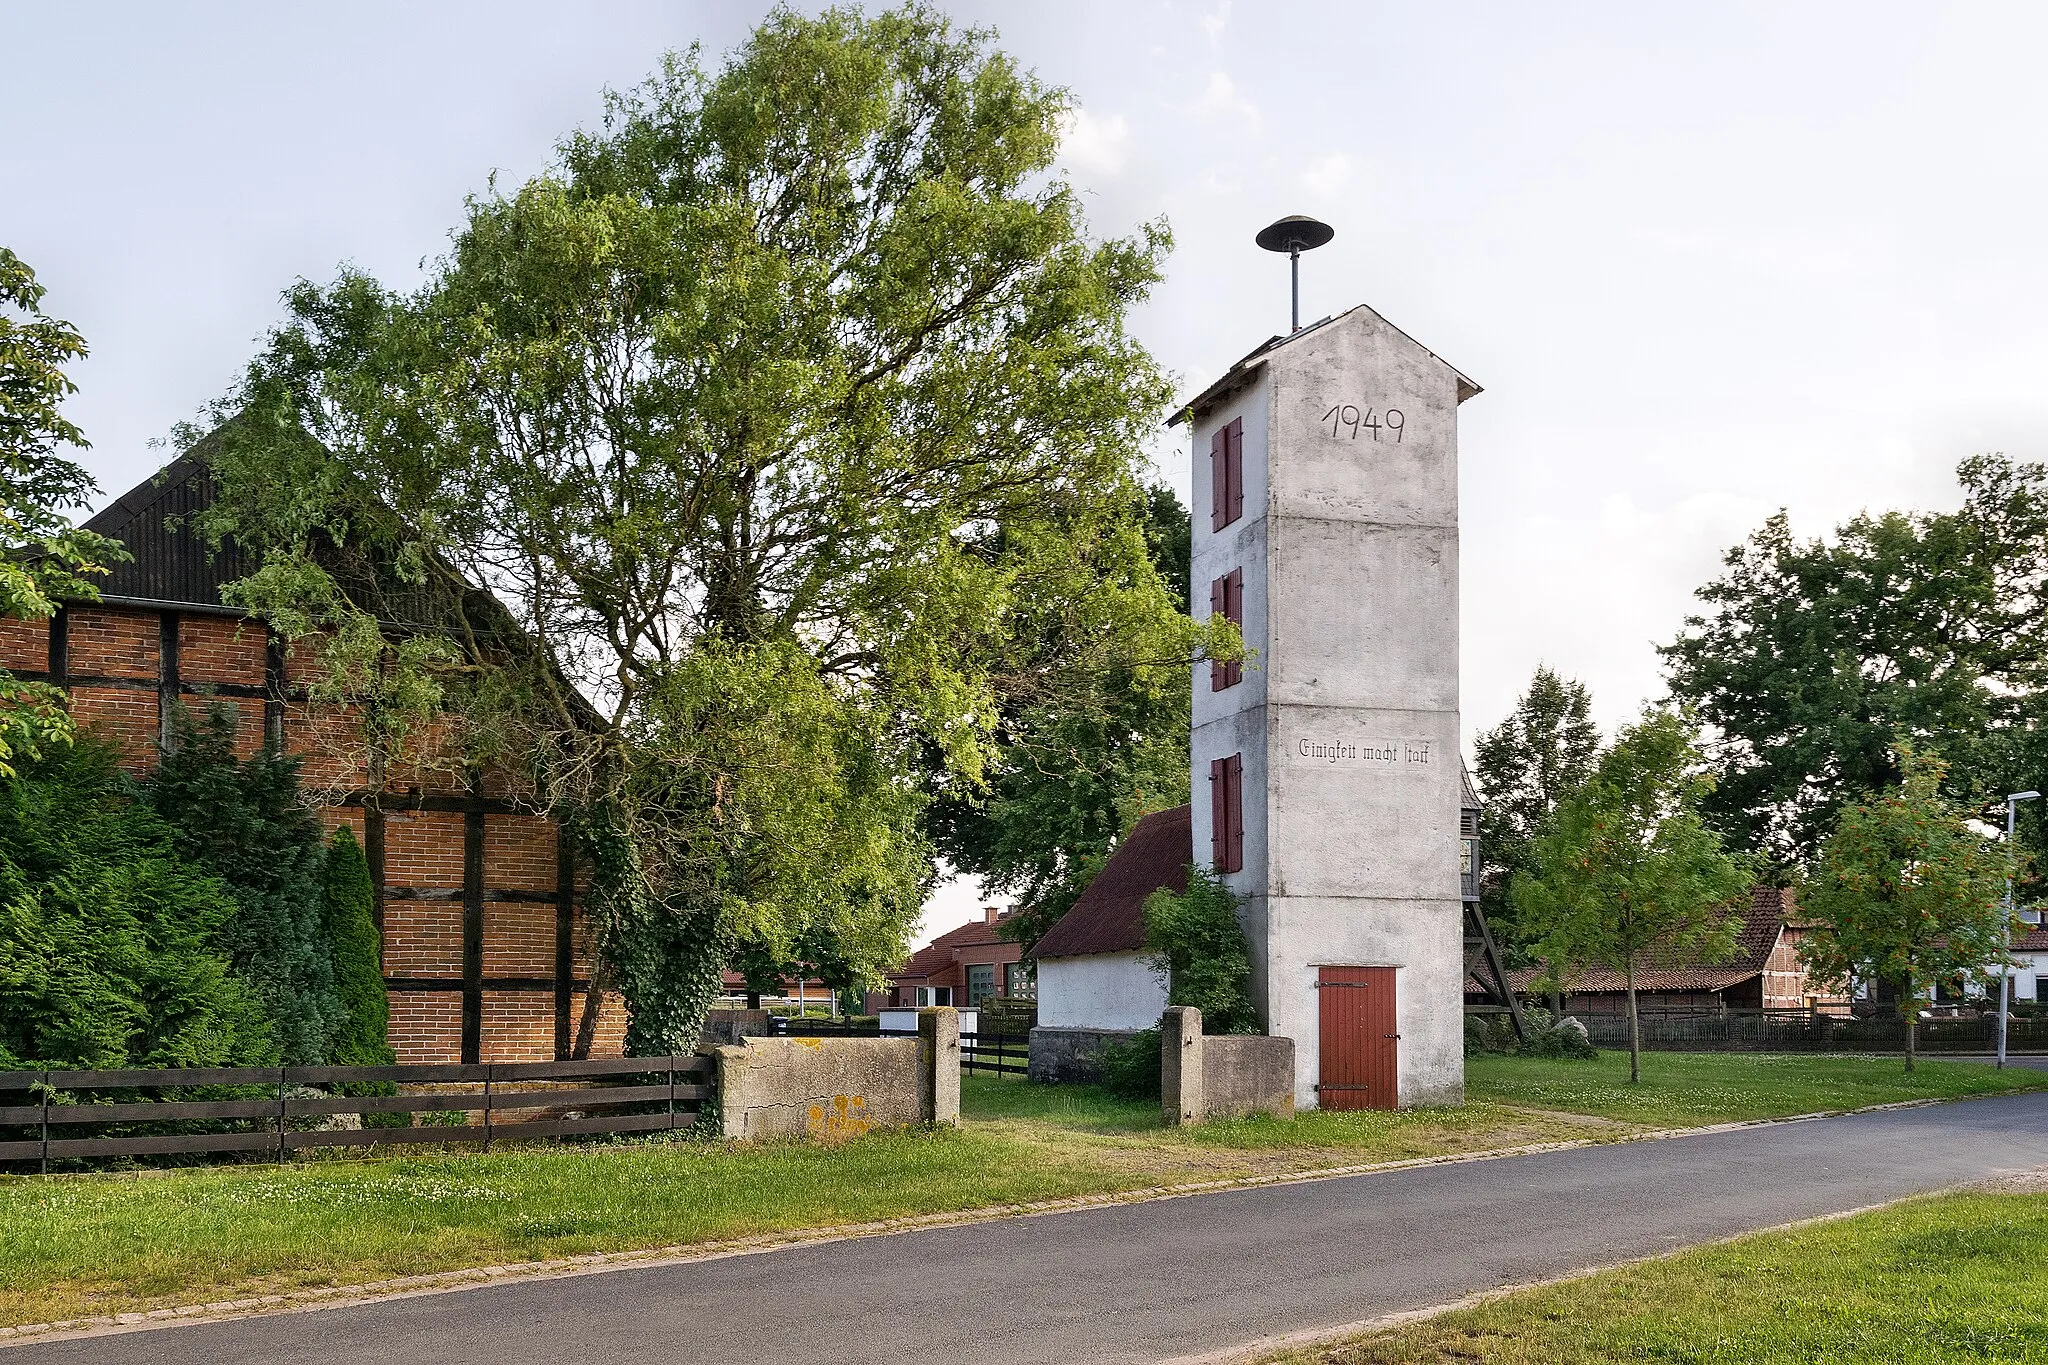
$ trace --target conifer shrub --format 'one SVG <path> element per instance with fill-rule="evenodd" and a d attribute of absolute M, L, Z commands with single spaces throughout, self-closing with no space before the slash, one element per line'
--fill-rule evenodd
<path fill-rule="evenodd" d="M 216 938 L 241 909 L 222 881 L 179 857 L 174 832 L 151 809 L 134 801 L 109 745 L 83 736 L 70 747 L 48 749 L 0 785 L 0 1068 L 54 1067 L 83 1069 L 276 1064 L 278 1056 L 268 1012 L 215 948 Z"/>
<path fill-rule="evenodd" d="M 214 930 L 213 944 L 272 1017 L 280 1057 L 284 1065 L 318 1065 L 326 1061 L 328 1041 L 338 1031 L 343 1011 L 335 995 L 333 963 L 324 934 L 322 897 L 325 842 L 318 819 L 301 795 L 297 760 L 268 743 L 246 760 L 236 757 L 236 711 L 218 702 L 198 721 L 180 707 L 174 716 L 172 742 L 142 789 L 144 801 L 170 827 L 178 855 L 219 878 L 232 894 L 237 910 Z"/>
<path fill-rule="evenodd" d="M 341 1011 L 337 1030 L 327 1050 L 334 1065 L 373 1066 L 392 1064 L 393 1054 L 388 1042 L 389 1003 L 381 965 L 381 940 L 374 918 L 373 886 L 368 861 L 350 826 L 339 827 L 327 846 L 322 901 L 324 931 L 330 951 L 335 992 Z"/>

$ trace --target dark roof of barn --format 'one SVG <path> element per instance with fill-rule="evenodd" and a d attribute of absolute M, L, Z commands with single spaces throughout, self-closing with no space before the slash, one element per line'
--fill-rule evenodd
<path fill-rule="evenodd" d="M 84 524 L 86 529 L 117 539 L 128 548 L 134 559 L 115 565 L 98 584 L 101 600 L 129 604 L 195 607 L 219 611 L 237 610 L 223 602 L 222 587 L 253 572 L 257 563 L 228 537 L 215 548 L 195 525 L 195 518 L 213 505 L 219 490 L 208 463 L 218 428 L 147 480 L 122 495 Z M 368 599 L 381 603 L 384 624 L 403 629 L 445 629 L 466 617 L 469 630 L 515 647 L 528 639 L 499 599 L 448 570 L 459 585 L 401 583 L 386 564 L 339 553 L 329 546 L 322 559 L 350 591 L 369 589 Z"/>
<path fill-rule="evenodd" d="M 1037 960 L 1138 950 L 1144 946 L 1143 904 L 1157 889 L 1186 892 L 1193 855 L 1191 808 L 1185 805 L 1145 816 L 1139 820 L 1065 916 L 1037 942 L 1030 955 Z"/>
<path fill-rule="evenodd" d="M 1748 904 L 1742 908 L 1742 928 L 1738 931 L 1735 953 L 1728 961 L 1714 964 L 1673 962 L 1647 964 L 1635 973 L 1636 992 L 1695 992 L 1724 990 L 1760 976 L 1779 941 L 1784 925 L 1795 909 L 1791 893 L 1783 888 L 1760 886 L 1753 889 Z M 1625 992 L 1628 983 L 1622 973 L 1592 968 L 1571 981 L 1571 994 Z M 1511 987 L 1519 993 L 1530 989 L 1540 969 L 1519 969 L 1508 973 Z"/>
<path fill-rule="evenodd" d="M 84 528 L 122 542 L 134 559 L 113 565 L 109 574 L 97 582 L 103 599 L 222 608 L 221 586 L 247 575 L 254 567 L 230 539 L 213 550 L 192 524 L 193 517 L 211 506 L 217 490 L 202 455 L 194 448 L 87 520 Z"/>

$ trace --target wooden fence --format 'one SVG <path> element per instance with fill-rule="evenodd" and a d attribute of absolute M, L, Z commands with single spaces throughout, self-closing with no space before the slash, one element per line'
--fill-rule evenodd
<path fill-rule="evenodd" d="M 711 1059 L 686 1055 L 537 1063 L 0 1072 L 0 1163 L 34 1163 L 44 1171 L 52 1160 L 245 1152 L 283 1161 L 299 1149 L 425 1143 L 514 1141 L 619 1133 L 649 1133 L 691 1128 L 716 1085 Z M 385 1094 L 325 1094 L 314 1087 L 399 1089 Z M 368 1120 L 359 1128 L 324 1126 L 340 1114 Z M 240 1091 L 232 1097 L 191 1098 L 183 1092 Z M 78 1129 L 111 1127 L 128 1131 L 74 1137 Z M 403 1116 L 405 1126 L 392 1125 L 384 1116 Z"/>
<path fill-rule="evenodd" d="M 1642 1012 L 1639 1017 L 1643 1047 L 1659 1049 L 1748 1050 L 1838 1052 L 1903 1052 L 1905 1021 L 1897 1017 L 1859 1018 L 1805 1011 L 1730 1010 L 1719 1012 Z M 1996 1020 L 1988 1018 L 1923 1020 L 1917 1029 L 1916 1049 L 1930 1053 L 1983 1053 L 1996 1048 Z M 2048 1053 L 2048 1018 L 2015 1018 L 2008 1022 L 2008 1050 L 2015 1053 Z M 1627 1018 L 1624 1014 L 1589 1013 L 1576 1016 L 1587 1025 L 1590 1039 L 1600 1047 L 1625 1048 L 1628 1044 Z"/>
<path fill-rule="evenodd" d="M 978 1034 L 963 1034 L 961 1038 L 961 1065 L 963 1071 L 1023 1075 L 1028 1073 L 1028 1035 L 1008 1035 L 985 1032 Z M 876 1023 L 857 1024 L 844 1021 L 777 1017 L 775 1024 L 777 1036 L 917 1036 L 912 1030 L 884 1030 Z"/>

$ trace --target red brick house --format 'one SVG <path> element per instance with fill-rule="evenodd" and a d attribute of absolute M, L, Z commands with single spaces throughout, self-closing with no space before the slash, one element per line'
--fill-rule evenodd
<path fill-rule="evenodd" d="M 188 454 L 90 519 L 88 528 L 123 542 L 135 557 L 102 580 L 100 602 L 65 604 L 49 622 L 0 621 L 0 662 L 23 678 L 48 681 L 66 690 L 76 720 L 114 742 L 133 772 L 152 767 L 178 702 L 198 713 L 219 702 L 238 713 L 237 748 L 248 755 L 271 736 L 302 758 L 302 774 L 328 828 L 352 825 L 369 857 L 391 1001 L 390 1038 L 401 1062 L 544 1060 L 569 1056 L 587 999 L 592 958 L 571 855 L 554 822 L 524 807 L 503 773 L 457 774 L 430 766 L 389 775 L 381 792 L 367 791 L 368 763 L 349 751 L 347 714 L 308 702 L 306 664 L 248 613 L 222 604 L 220 587 L 249 570 L 232 543 L 211 553 L 189 523 L 212 500 L 213 482 L 200 460 Z M 614 997 L 600 1013 L 592 1055 L 618 1055 L 626 1017 Z"/>
<path fill-rule="evenodd" d="M 1797 945 L 1805 930 L 1789 889 L 1759 886 L 1741 909 L 1743 921 L 1733 958 L 1721 964 L 1674 964 L 1646 966 L 1635 973 L 1639 1009 L 1647 1011 L 1714 1012 L 1728 1010 L 1797 1009 L 1846 1003 L 1847 995 L 1811 980 L 1797 954 Z M 1626 983 L 1621 974 L 1596 968 L 1580 976 L 1564 999 L 1568 1014 L 1621 1014 L 1626 1012 Z M 1514 990 L 1530 995 L 1537 970 L 1525 969 L 1509 973 Z M 1467 982 L 1468 1000 L 1477 983 Z"/>
<path fill-rule="evenodd" d="M 998 929 L 1010 915 L 988 906 L 982 917 L 943 934 L 915 953 L 901 968 L 889 975 L 889 989 L 882 1003 L 897 1007 L 936 1005 L 976 1007 L 993 998 L 1034 998 L 1036 988 L 1018 943 L 1000 936 Z"/>

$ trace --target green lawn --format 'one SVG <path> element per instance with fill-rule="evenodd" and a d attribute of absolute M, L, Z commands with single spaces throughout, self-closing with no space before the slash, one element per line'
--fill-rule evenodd
<path fill-rule="evenodd" d="M 1898 1058 L 1770 1054 L 1649 1052 L 1644 1055 L 1642 1084 L 1629 1084 L 1627 1052 L 1607 1052 L 1592 1062 L 1481 1056 L 1468 1062 L 1469 1100 L 1569 1111 L 1655 1127 L 1681 1127 L 1851 1109 L 1915 1099 L 1947 1099 L 2048 1088 L 2048 1072 L 1994 1068 L 1977 1062 L 1921 1061 L 1909 1077 Z"/>
<path fill-rule="evenodd" d="M 1656 1055 L 1642 1093 L 1629 1093 L 1611 1058 L 1595 1064 L 1486 1059 L 1472 1066 L 1471 1103 L 1461 1109 L 1252 1118 L 1183 1129 L 1163 1128 L 1156 1104 L 1120 1101 L 1093 1087 L 1044 1087 L 988 1076 L 963 1077 L 963 1128 L 875 1134 L 839 1145 L 655 1142 L 451 1153 L 62 1178 L 0 1177 L 0 1324 L 30 1323 L 591 1252 L 685 1244 L 910 1215 L 952 1212 L 1037 1200 L 1489 1150 L 1533 1142 L 1625 1136 L 1639 1129 L 1906 1098 L 2048 1084 L 2048 1075 L 1931 1063 L 1907 1089 L 1891 1061 Z"/>
<path fill-rule="evenodd" d="M 1914 1202 L 1847 1219 L 1780 1233 L 1766 1233 L 1544 1289 L 1527 1291 L 1346 1346 L 1294 1352 L 1275 1359 L 1291 1365 L 1579 1365 L 1649 1361 L 1677 1365 L 1954 1365 L 1958 1362 L 2048 1362 L 2048 1274 L 2040 1267 L 2048 1236 L 2048 1194 L 1972 1193 Z"/>

